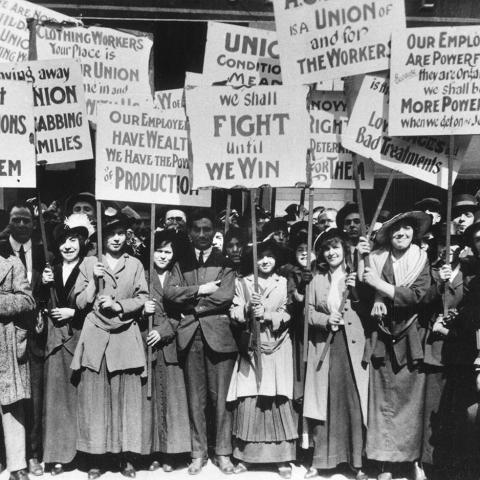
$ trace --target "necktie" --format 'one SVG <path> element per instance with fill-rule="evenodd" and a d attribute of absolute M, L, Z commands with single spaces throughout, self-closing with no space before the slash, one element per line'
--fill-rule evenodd
<path fill-rule="evenodd" d="M 25 251 L 23 245 L 21 245 L 19 251 L 19 257 L 25 268 L 26 269 L 27 269 L 26 256 Z"/>
<path fill-rule="evenodd" d="M 204 254 L 202 250 L 200 250 L 199 253 L 198 262 L 199 266 L 203 266 L 204 264 L 204 257 L 203 259 Z"/>

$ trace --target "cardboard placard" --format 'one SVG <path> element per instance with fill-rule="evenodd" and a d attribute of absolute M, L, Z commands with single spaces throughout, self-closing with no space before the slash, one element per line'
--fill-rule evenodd
<path fill-rule="evenodd" d="M 304 84 L 387 69 L 389 65 L 391 32 L 396 28 L 405 28 L 405 10 L 403 1 L 393 0 L 277 0 L 273 1 L 284 84 Z"/>
<path fill-rule="evenodd" d="M 96 198 L 104 200 L 127 201 L 146 203 L 180 205 L 211 206 L 211 191 L 191 192 L 191 186 L 188 153 L 188 140 L 184 110 L 172 110 L 165 112 L 153 109 L 103 104 L 99 108 L 96 155 Z"/>
<path fill-rule="evenodd" d="M 0 90 L 0 151 L 2 152 L 0 160 L 0 188 L 34 188 L 36 184 L 36 173 L 35 148 L 33 140 L 34 134 L 33 95 L 31 84 L 27 82 L 9 81 L 1 81 Z"/>
<path fill-rule="evenodd" d="M 176 110 L 184 110 L 184 89 L 172 89 L 168 90 L 156 91 L 154 97 L 154 107 L 159 109 L 163 111 Z"/>
<path fill-rule="evenodd" d="M 270 85 L 281 84 L 281 71 L 276 33 L 271 31 L 215 22 L 208 22 L 208 29 L 203 69 L 203 74 L 210 84 L 221 82 L 225 85 L 239 86 Z"/>
<path fill-rule="evenodd" d="M 17 79 L 23 81 L 28 80 L 32 82 L 36 131 L 36 143 L 37 161 L 44 161 L 49 164 L 73 162 L 93 158 L 90 133 L 85 108 L 84 92 L 80 66 L 78 62 L 72 59 L 25 62 L 14 64 L 0 64 L 0 79 Z"/>
<path fill-rule="evenodd" d="M 273 187 L 292 186 L 299 182 L 306 182 L 306 154 L 308 147 L 308 113 L 306 107 L 307 87 L 261 86 L 240 89 L 214 86 L 215 87 L 199 87 L 186 91 L 186 108 L 189 121 L 193 155 L 193 184 L 195 188 L 211 186 L 226 188 L 241 186 L 247 188 L 255 188 L 267 183 Z"/>
<path fill-rule="evenodd" d="M 149 75 L 149 59 L 153 42 L 147 35 L 135 35 L 121 31 L 100 27 L 89 27 L 59 28 L 38 26 L 37 31 L 37 45 L 38 59 L 52 59 L 62 57 L 67 57 L 80 59 L 85 90 L 86 108 L 89 120 L 96 121 L 97 104 L 110 103 L 131 106 L 136 106 L 152 101 L 152 94 Z"/>
<path fill-rule="evenodd" d="M 386 76 L 376 75 L 366 75 L 363 81 L 346 130 L 342 138 L 343 146 L 384 166 L 445 189 L 448 187 L 448 167 L 449 139 L 444 137 L 393 137 L 388 135 L 390 121 L 388 113 L 389 93 L 389 83 Z M 465 153 L 465 145 L 457 143 L 453 165 L 453 182 L 461 166 L 461 159 Z"/>
<path fill-rule="evenodd" d="M 476 134 L 480 133 L 480 26 L 456 26 L 448 27 L 410 28 L 394 34 L 392 41 L 392 66 L 391 75 L 390 128 L 389 135 L 427 135 Z"/>
<path fill-rule="evenodd" d="M 310 145 L 312 168 L 312 174 L 311 187 L 322 189 L 330 188 L 341 189 L 355 189 L 353 173 L 352 153 L 341 145 L 341 136 L 348 124 L 347 103 L 344 93 L 314 91 L 310 97 Z M 374 170 L 372 161 L 367 158 L 358 159 L 358 169 L 361 189 L 372 189 L 374 180 Z"/>
<path fill-rule="evenodd" d="M 193 72 L 187 72 L 189 71 L 185 72 L 185 82 L 184 84 L 186 89 L 188 88 L 192 88 L 198 86 L 207 86 L 211 85 L 204 76 L 204 75 L 199 73 Z"/>

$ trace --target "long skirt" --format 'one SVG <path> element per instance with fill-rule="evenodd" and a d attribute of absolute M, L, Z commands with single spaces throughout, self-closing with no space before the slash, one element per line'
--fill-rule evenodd
<path fill-rule="evenodd" d="M 187 452 L 191 450 L 189 417 L 184 374 L 179 364 L 166 364 L 163 353 L 159 351 L 156 360 L 153 365 L 152 392 L 152 399 L 147 399 L 147 385 L 146 378 L 142 385 L 142 424 L 143 428 L 142 441 L 142 454 L 146 455 L 157 452 L 172 454 Z"/>
<path fill-rule="evenodd" d="M 233 457 L 248 463 L 276 463 L 292 461 L 296 459 L 297 419 L 291 400 L 285 397 L 275 397 L 258 396 L 239 398 L 235 407 L 232 433 L 234 448 Z"/>
<path fill-rule="evenodd" d="M 125 452 L 141 453 L 142 439 L 142 399 L 140 371 L 132 370 L 108 373 L 106 367 L 107 362 L 103 361 L 99 373 L 86 369 L 82 369 L 78 392 L 77 450 L 93 454 L 116 453 Z"/>
<path fill-rule="evenodd" d="M 312 431 L 314 448 L 312 466 L 321 469 L 331 469 L 342 463 L 347 463 L 356 468 L 361 468 L 364 443 L 364 432 L 359 394 L 356 387 L 354 375 L 347 347 L 345 334 L 344 330 L 340 330 L 334 335 L 330 350 L 329 386 L 328 395 L 327 418 L 325 422 L 314 422 Z"/>
<path fill-rule="evenodd" d="M 43 458 L 46 463 L 60 463 L 65 464 L 69 463 L 74 459 L 77 449 L 76 441 L 77 437 L 77 390 L 78 376 L 70 368 L 73 356 L 67 349 L 60 347 L 46 358 L 44 370 L 44 404 L 43 408 L 44 418 L 43 441 L 44 451 Z"/>
<path fill-rule="evenodd" d="M 389 462 L 412 462 L 420 459 L 422 447 L 425 390 L 426 378 L 425 373 L 417 367 L 405 366 L 401 368 L 392 365 L 390 356 L 388 353 L 383 363 L 372 362 L 370 369 L 369 400 L 369 415 L 366 445 L 366 455 L 368 459 Z"/>

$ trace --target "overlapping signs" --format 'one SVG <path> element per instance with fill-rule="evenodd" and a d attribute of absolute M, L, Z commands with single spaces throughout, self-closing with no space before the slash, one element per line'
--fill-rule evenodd
<path fill-rule="evenodd" d="M 456 26 L 450 27 L 411 28 L 394 33 L 392 40 L 392 65 L 391 76 L 390 135 L 427 135 L 478 134 L 480 126 L 480 26 Z"/>
<path fill-rule="evenodd" d="M 351 151 L 370 158 L 375 162 L 392 169 L 422 180 L 445 189 L 448 189 L 448 166 L 449 144 L 448 138 L 442 137 L 393 137 L 389 135 L 391 122 L 388 113 L 389 91 L 389 83 L 386 76 L 376 75 L 366 75 L 363 81 L 346 130 L 342 138 L 342 144 Z M 454 181 L 458 173 L 462 158 L 465 152 L 465 142 L 457 143 L 453 165 L 452 177 Z"/>
<path fill-rule="evenodd" d="M 243 89 L 236 89 L 229 87 L 199 87 L 185 92 L 187 113 L 190 125 L 193 156 L 193 184 L 194 188 L 213 186 L 228 188 L 239 187 L 254 188 L 266 184 L 276 187 L 291 186 L 299 182 L 306 182 L 305 158 L 308 146 L 308 114 L 306 108 L 306 100 L 307 87 L 301 86 L 288 87 L 282 86 L 259 86 Z"/>
<path fill-rule="evenodd" d="M 283 84 L 305 84 L 387 69 L 389 65 L 391 34 L 393 30 L 405 28 L 404 1 L 392 0 L 279 0 L 273 2 L 276 22 L 283 78 Z"/>
<path fill-rule="evenodd" d="M 20 81 L 30 80 L 29 86 L 33 89 L 34 110 L 36 131 L 36 143 L 37 161 L 44 161 L 50 164 L 79 161 L 93 158 L 90 133 L 86 116 L 84 95 L 80 64 L 72 59 L 26 62 L 15 64 L 0 64 L 0 80 L 8 79 Z"/>
<path fill-rule="evenodd" d="M 31 188 L 36 187 L 36 173 L 35 148 L 33 139 L 34 135 L 33 96 L 31 84 L 27 82 L 7 81 L 1 81 L 0 92 L 0 150 L 2 154 L 0 160 L 0 187 Z"/>

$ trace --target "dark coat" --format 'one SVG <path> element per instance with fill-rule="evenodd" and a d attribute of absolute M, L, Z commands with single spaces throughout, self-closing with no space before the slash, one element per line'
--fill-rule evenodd
<path fill-rule="evenodd" d="M 193 251 L 189 252 L 186 257 L 175 264 L 164 292 L 165 305 L 168 312 L 180 320 L 177 332 L 177 346 L 180 352 L 186 349 L 199 325 L 209 347 L 216 352 L 223 353 L 232 353 L 237 351 L 237 346 L 232 333 L 228 313 L 235 293 L 235 273 L 231 264 L 218 250 L 213 249 L 203 266 L 199 266 Z M 216 292 L 208 296 L 198 296 L 198 287 L 206 283 L 220 280 L 220 286 Z"/>

